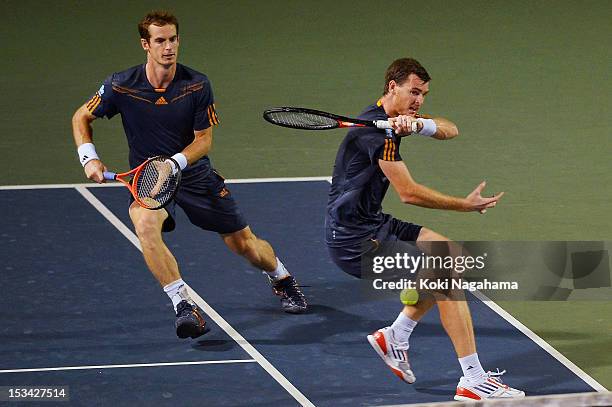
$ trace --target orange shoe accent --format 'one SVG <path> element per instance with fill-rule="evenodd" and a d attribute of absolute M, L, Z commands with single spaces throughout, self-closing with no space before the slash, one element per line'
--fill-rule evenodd
<path fill-rule="evenodd" d="M 399 377 L 402 381 L 405 381 L 404 377 L 401 371 L 398 370 L 394 368 L 390 367 L 390 368 L 395 375 Z"/>
<path fill-rule="evenodd" d="M 459 396 L 466 397 L 475 400 L 481 400 L 481 397 L 476 394 L 468 389 L 461 387 L 457 387 L 456 395 Z"/>
<path fill-rule="evenodd" d="M 201 325 L 203 329 L 206 323 L 202 316 L 200 314 L 197 310 L 193 310 L 195 311 L 192 311 L 194 315 Z"/>
<path fill-rule="evenodd" d="M 168 104 L 164 97 L 162 96 L 154 103 L 157 105 L 166 105 Z"/>
<path fill-rule="evenodd" d="M 376 341 L 383 352 L 386 356 L 387 352 L 386 341 L 385 341 L 383 333 L 379 331 L 378 331 L 373 334 Z"/>

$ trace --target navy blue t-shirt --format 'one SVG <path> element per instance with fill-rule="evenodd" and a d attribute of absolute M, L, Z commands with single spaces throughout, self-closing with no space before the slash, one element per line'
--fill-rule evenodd
<path fill-rule="evenodd" d="M 215 109 L 212 89 L 207 76 L 178 63 L 176 73 L 170 85 L 165 89 L 156 89 L 149 82 L 146 76 L 144 64 L 110 75 L 86 105 L 89 111 L 96 116 L 111 118 L 120 113 L 129 148 L 129 162 L 132 169 L 151 157 L 159 155 L 171 156 L 181 151 L 194 140 L 194 130 L 202 130 L 219 123 Z M 187 171 L 197 168 L 206 171 L 210 170 L 209 158 L 205 156 L 197 163 L 187 168 Z"/>
<path fill-rule="evenodd" d="M 331 188 L 328 201 L 325 223 L 327 245 L 331 247 L 339 247 L 355 245 L 373 237 L 383 222 L 382 202 L 390 183 L 378 165 L 378 160 L 393 161 L 402 161 L 399 150 L 401 138 L 395 138 L 393 131 L 374 128 L 351 128 L 339 148 L 335 162 Z M 374 120 L 387 120 L 388 118 L 382 106 L 378 103 L 368 106 L 358 117 L 359 119 Z"/>

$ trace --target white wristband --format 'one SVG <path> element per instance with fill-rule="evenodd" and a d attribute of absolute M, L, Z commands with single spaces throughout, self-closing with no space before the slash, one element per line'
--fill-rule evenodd
<path fill-rule="evenodd" d="M 95 159 L 100 160 L 96 152 L 95 147 L 93 143 L 84 143 L 78 147 L 78 153 L 80 162 L 83 167 L 90 161 Z"/>
<path fill-rule="evenodd" d="M 429 137 L 433 136 L 436 132 L 437 131 L 437 127 L 435 121 L 432 119 L 425 119 L 419 118 L 416 120 L 422 124 L 422 126 L 421 130 L 417 132 L 418 134 Z"/>
<path fill-rule="evenodd" d="M 172 156 L 172 160 L 173 159 L 178 163 L 181 170 L 183 170 L 187 167 L 188 163 L 187 159 L 185 155 L 181 153 L 177 153 Z"/>

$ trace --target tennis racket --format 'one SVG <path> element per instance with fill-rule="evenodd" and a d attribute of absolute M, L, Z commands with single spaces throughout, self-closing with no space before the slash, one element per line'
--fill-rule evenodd
<path fill-rule="evenodd" d="M 264 111 L 263 117 L 266 121 L 279 126 L 297 129 L 310 130 L 324 130 L 340 128 L 361 127 L 373 127 L 381 129 L 391 129 L 390 123 L 386 120 L 364 120 L 346 117 L 322 111 L 304 108 L 294 107 L 279 107 L 270 109 Z M 417 132 L 417 124 L 415 120 L 412 124 L 412 131 Z"/>
<path fill-rule="evenodd" d="M 141 206 L 148 209 L 155 210 L 165 207 L 174 197 L 178 189 L 181 178 L 181 173 L 179 165 L 175 160 L 169 157 L 161 156 L 157 156 L 149 159 L 137 167 L 125 173 L 117 173 L 105 171 L 103 175 L 106 180 L 115 180 L 120 182 L 129 189 L 136 202 Z"/>

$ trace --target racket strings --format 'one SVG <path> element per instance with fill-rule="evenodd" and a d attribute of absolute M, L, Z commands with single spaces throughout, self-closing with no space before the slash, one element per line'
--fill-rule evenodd
<path fill-rule="evenodd" d="M 136 190 L 137 195 L 149 208 L 157 208 L 163 206 L 171 200 L 178 185 L 180 178 L 180 172 L 174 173 L 171 164 L 163 158 L 149 161 L 142 169 L 137 179 Z"/>
<path fill-rule="evenodd" d="M 338 122 L 334 119 L 307 112 L 290 112 L 281 111 L 277 112 L 267 112 L 267 118 L 275 124 L 302 129 L 330 129 L 338 127 Z"/>

